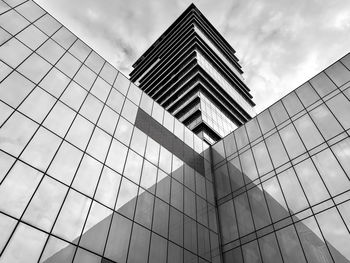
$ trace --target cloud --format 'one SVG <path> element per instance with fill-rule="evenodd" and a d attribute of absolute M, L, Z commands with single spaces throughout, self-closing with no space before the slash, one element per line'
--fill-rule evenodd
<path fill-rule="evenodd" d="M 262 110 L 350 51 L 350 1 L 344 0 L 321 1 L 317 0 L 306 1 L 302 0 L 262 0 L 258 1 L 250 0 L 243 1 L 231 0 L 214 1 L 210 0 L 195 0 L 193 1 L 202 12 L 235 49 L 245 72 L 244 77 L 254 97 L 257 112 Z M 192 2 L 188 0 L 164 1 L 160 0 L 147 1 L 139 0 L 131 0 L 127 2 L 120 0 L 106 0 L 102 1 L 94 0 L 59 0 L 53 1 L 37 0 L 37 2 L 50 12 L 64 24 L 122 72 L 127 74 L 132 70 L 131 66 L 136 60 L 184 10 Z"/>

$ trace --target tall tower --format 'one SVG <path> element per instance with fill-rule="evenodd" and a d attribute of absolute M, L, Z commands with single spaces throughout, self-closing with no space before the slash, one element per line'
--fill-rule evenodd
<path fill-rule="evenodd" d="M 156 101 L 199 136 L 211 144 L 223 137 L 255 115 L 253 109 L 254 103 L 249 89 L 245 84 L 242 76 L 243 72 L 236 56 L 235 51 L 197 8 L 194 4 L 191 4 L 182 14 L 133 65 L 133 70 L 130 74 L 131 81 L 135 83 Z"/>

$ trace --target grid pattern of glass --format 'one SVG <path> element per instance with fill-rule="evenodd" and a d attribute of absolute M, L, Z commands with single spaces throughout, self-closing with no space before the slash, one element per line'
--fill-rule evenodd
<path fill-rule="evenodd" d="M 198 93 L 201 99 L 201 107 L 202 117 L 203 121 L 213 128 L 213 130 L 223 137 L 235 130 L 238 126 L 231 121 L 213 102 L 202 93 Z"/>
<path fill-rule="evenodd" d="M 213 158 L 221 235 L 224 262 L 350 262 L 350 151 L 350 53 L 292 92 L 213 146 Z"/>
<path fill-rule="evenodd" d="M 209 150 L 207 145 L 102 58 L 83 42 L 32 1 L 14 0 L 0 1 L 0 60 L 0 262 L 197 262 L 220 262 L 219 240 Z M 134 125 L 140 108 L 196 153 L 203 156 L 205 172 L 201 173 L 189 166 L 185 155 L 183 161 Z"/>

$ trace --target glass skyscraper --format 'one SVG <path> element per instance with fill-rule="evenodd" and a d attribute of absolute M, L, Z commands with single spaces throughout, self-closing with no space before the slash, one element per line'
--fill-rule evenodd
<path fill-rule="evenodd" d="M 159 262 L 179 263 L 280 262 L 350 262 L 350 137 L 350 53 L 212 146 L 201 139 L 56 20 L 32 1 L 7 0 L 0 2 L 0 240 L 0 262 L 82 262 L 86 263 Z"/>
<path fill-rule="evenodd" d="M 254 104 L 250 91 L 244 82 L 242 75 L 242 70 L 234 50 L 198 9 L 192 3 L 180 16 L 133 65 L 134 69 L 130 74 L 131 80 L 135 83 L 152 98 L 183 123 L 198 136 L 211 145 L 249 120 L 255 115 L 253 108 Z"/>

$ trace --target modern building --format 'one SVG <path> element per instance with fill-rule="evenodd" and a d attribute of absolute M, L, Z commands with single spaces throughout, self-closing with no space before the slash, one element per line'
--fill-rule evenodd
<path fill-rule="evenodd" d="M 0 262 L 101 262 L 105 263 L 140 262 L 197 263 L 264 262 L 350 262 L 350 137 L 350 53 L 280 100 L 211 146 L 199 137 L 61 24 L 32 1 L 8 0 L 0 2 L 0 234 Z"/>
<path fill-rule="evenodd" d="M 134 82 L 153 99 L 200 137 L 211 144 L 219 140 L 255 115 L 253 108 L 254 104 L 248 88 L 244 82 L 242 75 L 243 72 L 236 56 L 235 51 L 195 6 L 191 4 L 181 15 L 133 65 L 134 69 L 130 74 L 130 79 Z"/>

